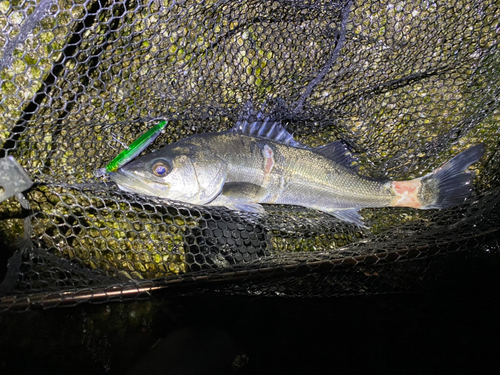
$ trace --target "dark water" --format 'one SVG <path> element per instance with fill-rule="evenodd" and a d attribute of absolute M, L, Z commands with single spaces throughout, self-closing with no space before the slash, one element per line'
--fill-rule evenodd
<path fill-rule="evenodd" d="M 425 284 L 425 290 L 415 293 L 406 293 L 348 297 L 299 299 L 238 297 L 209 294 L 187 297 L 163 297 L 148 301 L 81 306 L 24 313 L 0 315 L 0 373 L 5 374 L 234 374 L 290 374 L 294 373 L 365 374 L 493 374 L 500 373 L 498 358 L 500 338 L 500 302 L 499 253 L 459 253 L 442 260 L 439 266 L 441 278 Z"/>

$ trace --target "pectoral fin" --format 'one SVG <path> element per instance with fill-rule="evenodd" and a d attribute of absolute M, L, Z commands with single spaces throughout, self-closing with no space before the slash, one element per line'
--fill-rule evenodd
<path fill-rule="evenodd" d="M 218 197 L 209 204 L 213 206 L 224 206 L 230 209 L 240 211 L 255 213 L 264 213 L 265 211 L 263 207 L 258 203 L 267 193 L 266 189 L 258 185 L 249 183 L 236 182 L 225 183 L 220 194 Z"/>
<path fill-rule="evenodd" d="M 241 211 L 251 213 L 257 213 L 261 214 L 265 213 L 265 210 L 262 205 L 254 203 L 229 203 L 224 205 L 226 207 L 232 210 Z"/>
<path fill-rule="evenodd" d="M 230 183 L 225 183 L 222 189 L 221 194 L 229 198 L 237 200 L 243 200 L 257 202 L 267 193 L 267 189 L 259 185 L 254 184 L 250 183 L 238 182 L 228 182 Z"/>

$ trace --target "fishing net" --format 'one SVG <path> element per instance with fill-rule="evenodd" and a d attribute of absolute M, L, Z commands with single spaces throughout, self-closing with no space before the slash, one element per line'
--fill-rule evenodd
<path fill-rule="evenodd" d="M 84 1 L 43 0 L 0 2 L 0 83 L 0 121 L 1 157 L 15 159 L 33 181 L 32 187 L 0 203 L 1 260 L 0 310 L 10 310 L 129 299 L 146 298 L 159 291 L 175 294 L 207 292 L 271 296 L 332 296 L 403 291 L 437 275 L 432 265 L 458 252 L 491 253 L 498 249 L 500 214 L 500 156 L 498 149 L 500 110 L 500 8 L 495 1 L 311 1 L 305 0 L 251 1 Z M 113 184 L 93 174 L 161 119 L 169 120 L 165 130 L 143 153 L 198 133 L 228 130 L 248 112 L 248 104 L 279 119 L 299 142 L 315 147 L 340 139 L 357 155 L 360 174 L 374 178 L 409 179 L 425 175 L 468 147 L 484 142 L 487 154 L 469 169 L 475 171 L 475 195 L 463 205 L 441 210 L 419 210 L 396 208 L 361 210 L 367 230 L 317 211 L 293 206 L 267 205 L 265 215 L 246 214 L 221 207 L 204 207 L 123 192 Z"/>

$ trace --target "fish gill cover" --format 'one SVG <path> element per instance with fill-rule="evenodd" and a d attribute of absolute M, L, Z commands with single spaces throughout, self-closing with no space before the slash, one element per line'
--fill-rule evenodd
<path fill-rule="evenodd" d="M 28 203 L 11 198 L 0 204 L 1 260 L 0 310 L 22 309 L 144 297 L 160 289 L 174 294 L 213 291 L 224 293 L 284 296 L 326 296 L 376 293 L 407 290 L 425 278 L 431 261 L 455 251 L 483 252 L 498 249 L 500 210 L 499 104 L 500 100 L 500 9 L 496 1 L 302 1 L 298 0 L 264 1 L 72 1 L 44 0 L 0 2 L 0 145 L 1 157 L 14 156 L 35 183 L 24 195 Z M 476 172 L 474 196 L 461 205 L 441 210 L 419 211 L 407 208 L 362 209 L 366 229 L 320 212 L 293 206 L 267 205 L 265 215 L 248 214 L 219 207 L 197 206 L 124 192 L 93 174 L 161 119 L 168 121 L 162 134 L 147 148 L 146 153 L 195 134 L 228 130 L 253 113 L 249 105 L 281 122 L 298 142 L 314 148 L 340 139 L 356 155 L 359 174 L 373 178 L 406 180 L 424 176 L 467 148 L 484 142 L 487 155 L 468 169 Z"/>

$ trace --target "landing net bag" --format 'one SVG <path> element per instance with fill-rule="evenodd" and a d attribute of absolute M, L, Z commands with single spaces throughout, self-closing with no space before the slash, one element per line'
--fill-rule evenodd
<path fill-rule="evenodd" d="M 175 294 L 215 291 L 222 293 L 273 296 L 328 296 L 377 293 L 407 290 L 424 278 L 430 263 L 455 251 L 483 252 L 498 249 L 500 214 L 500 156 L 498 152 L 500 111 L 500 8 L 495 1 L 166 1 L 39 1 L 0 1 L 0 157 L 15 159 L 33 182 L 33 186 L 0 203 L 0 231 L 3 244 L 0 253 L 0 310 L 23 309 L 147 297 L 159 289 Z M 421 177 L 471 146 L 484 142 L 487 154 L 470 168 L 476 175 L 474 196 L 462 205 L 440 210 L 418 210 L 403 208 L 362 209 L 367 229 L 342 221 L 324 213 L 295 206 L 267 205 L 265 215 L 251 215 L 218 207 L 204 207 L 127 193 L 94 174 L 162 118 L 169 122 L 162 133 L 142 154 L 198 133 L 225 131 L 244 117 L 249 105 L 279 118 L 295 139 L 313 148 L 340 139 L 357 155 L 360 174 L 375 178 L 400 180 Z"/>

